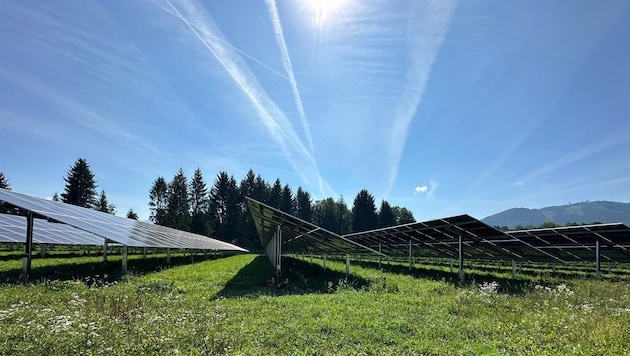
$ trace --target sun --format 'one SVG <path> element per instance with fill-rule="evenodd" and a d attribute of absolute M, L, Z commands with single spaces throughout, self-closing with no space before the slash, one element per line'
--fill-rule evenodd
<path fill-rule="evenodd" d="M 313 22 L 314 26 L 321 30 L 327 25 L 331 24 L 340 16 L 344 9 L 348 7 L 350 0 L 303 0 L 304 3 L 309 13 L 313 15 Z"/>

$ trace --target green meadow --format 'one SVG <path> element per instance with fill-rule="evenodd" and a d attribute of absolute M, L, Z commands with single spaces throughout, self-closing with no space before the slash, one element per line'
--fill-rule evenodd
<path fill-rule="evenodd" d="M 151 255 L 145 260 L 135 254 L 129 261 L 130 274 L 119 276 L 120 256 L 112 255 L 108 263 L 102 264 L 100 255 L 51 256 L 33 259 L 33 280 L 25 285 L 17 282 L 21 261 L 5 252 L 0 262 L 0 354 L 39 355 L 93 354 L 118 355 L 140 354 L 195 355 L 232 354 L 258 355 L 365 354 L 375 355 L 428 354 L 436 355 L 543 354 L 621 355 L 630 353 L 630 283 L 617 265 L 599 281 L 589 272 L 572 275 L 523 267 L 515 280 L 511 280 L 511 266 L 472 266 L 465 283 L 459 283 L 447 264 L 426 265 L 419 260 L 411 273 L 406 263 L 383 263 L 380 270 L 376 261 L 353 261 L 348 280 L 343 261 L 328 260 L 326 270 L 321 259 L 287 257 L 283 259 L 283 269 L 290 282 L 282 288 L 270 287 L 271 266 L 267 258 L 259 255 L 207 256 L 174 255 L 168 268 L 163 255 Z"/>

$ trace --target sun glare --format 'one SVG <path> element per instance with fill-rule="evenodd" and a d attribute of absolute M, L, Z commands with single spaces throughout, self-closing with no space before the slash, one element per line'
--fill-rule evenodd
<path fill-rule="evenodd" d="M 339 18 L 342 11 L 348 6 L 349 0 L 303 0 L 306 6 L 313 17 L 313 22 L 314 26 L 321 30 L 327 25 L 329 25 Z"/>

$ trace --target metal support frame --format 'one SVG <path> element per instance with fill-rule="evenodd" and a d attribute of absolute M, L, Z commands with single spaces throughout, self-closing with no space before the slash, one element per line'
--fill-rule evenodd
<path fill-rule="evenodd" d="M 276 231 L 267 245 L 266 249 L 266 253 L 271 262 L 274 269 L 274 273 L 276 278 L 281 278 L 281 252 L 282 254 L 281 245 L 281 239 L 282 235 L 281 226 L 279 225 Z"/>
<path fill-rule="evenodd" d="M 171 261 L 171 251 L 170 247 L 167 247 L 167 264 L 170 265 Z"/>
<path fill-rule="evenodd" d="M 346 254 L 346 281 L 349 277 L 350 273 L 350 258 L 349 254 Z"/>
<path fill-rule="evenodd" d="M 464 281 L 465 277 L 464 266 L 464 260 L 463 239 L 463 235 L 459 235 L 458 247 L 459 267 L 458 273 L 460 281 Z"/>
<path fill-rule="evenodd" d="M 46 257 L 47 251 L 47 244 L 43 244 L 41 245 L 41 249 L 40 253 L 42 258 Z"/>
<path fill-rule="evenodd" d="M 414 266 L 413 265 L 413 255 L 412 242 L 410 239 L 409 244 L 409 271 L 412 271 Z"/>
<path fill-rule="evenodd" d="M 596 276 L 599 280 L 602 277 L 600 267 L 601 263 L 600 262 L 600 241 L 598 240 L 596 240 L 596 251 L 595 262 Z"/>
<path fill-rule="evenodd" d="M 378 250 L 379 254 L 378 259 L 378 263 L 379 269 L 383 268 L 381 267 L 382 261 L 382 257 L 381 252 L 382 254 L 382 249 L 381 242 L 379 242 L 379 248 Z"/>
<path fill-rule="evenodd" d="M 512 280 L 515 280 L 516 278 L 516 263 L 513 259 L 512 261 Z"/>
<path fill-rule="evenodd" d="M 25 252 L 23 262 L 22 274 L 25 282 L 28 282 L 32 269 L 31 259 L 33 240 L 33 214 L 30 210 L 27 213 L 27 228 L 26 237 Z"/>
<path fill-rule="evenodd" d="M 145 259 L 146 261 L 147 255 L 147 247 L 143 247 L 143 252 L 142 259 Z"/>
<path fill-rule="evenodd" d="M 323 268 L 326 269 L 327 267 L 327 257 L 325 253 L 323 256 Z"/>
<path fill-rule="evenodd" d="M 128 265 L 127 266 L 128 258 L 128 246 L 126 245 L 125 244 L 122 248 L 122 273 L 123 275 L 127 273 L 127 269 Z"/>
<path fill-rule="evenodd" d="M 108 254 L 108 242 L 106 238 L 104 239 L 103 250 L 103 263 L 105 263 L 107 262 Z"/>
<path fill-rule="evenodd" d="M 453 258 L 450 258 L 450 273 L 453 273 L 453 267 L 454 263 L 453 262 Z"/>

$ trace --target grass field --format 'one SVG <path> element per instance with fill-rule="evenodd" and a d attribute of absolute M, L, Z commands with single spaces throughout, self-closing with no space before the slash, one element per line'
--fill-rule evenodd
<path fill-rule="evenodd" d="M 476 280 L 461 284 L 454 282 L 448 266 L 418 267 L 410 276 L 404 263 L 384 265 L 382 271 L 373 263 L 352 264 L 350 280 L 345 281 L 345 264 L 329 260 L 325 271 L 320 260 L 284 258 L 284 267 L 290 281 L 286 289 L 269 288 L 266 283 L 271 267 L 265 256 L 238 255 L 190 263 L 190 257 L 174 257 L 171 269 L 164 266 L 163 256 L 154 256 L 145 262 L 136 256 L 128 262 L 133 273 L 126 276 L 116 275 L 117 262 L 103 265 L 98 255 L 34 259 L 33 264 L 37 282 L 27 285 L 13 283 L 21 261 L 9 258 L 0 261 L 0 280 L 9 281 L 0 287 L 0 354 L 38 355 L 49 354 L 179 354 L 193 355 L 214 354 L 396 354 L 568 354 L 621 355 L 630 353 L 630 283 L 622 278 L 601 281 L 586 277 L 560 278 L 549 273 L 523 274 L 522 280 L 510 281 L 508 266 L 504 273 L 493 274 L 480 268 Z"/>

